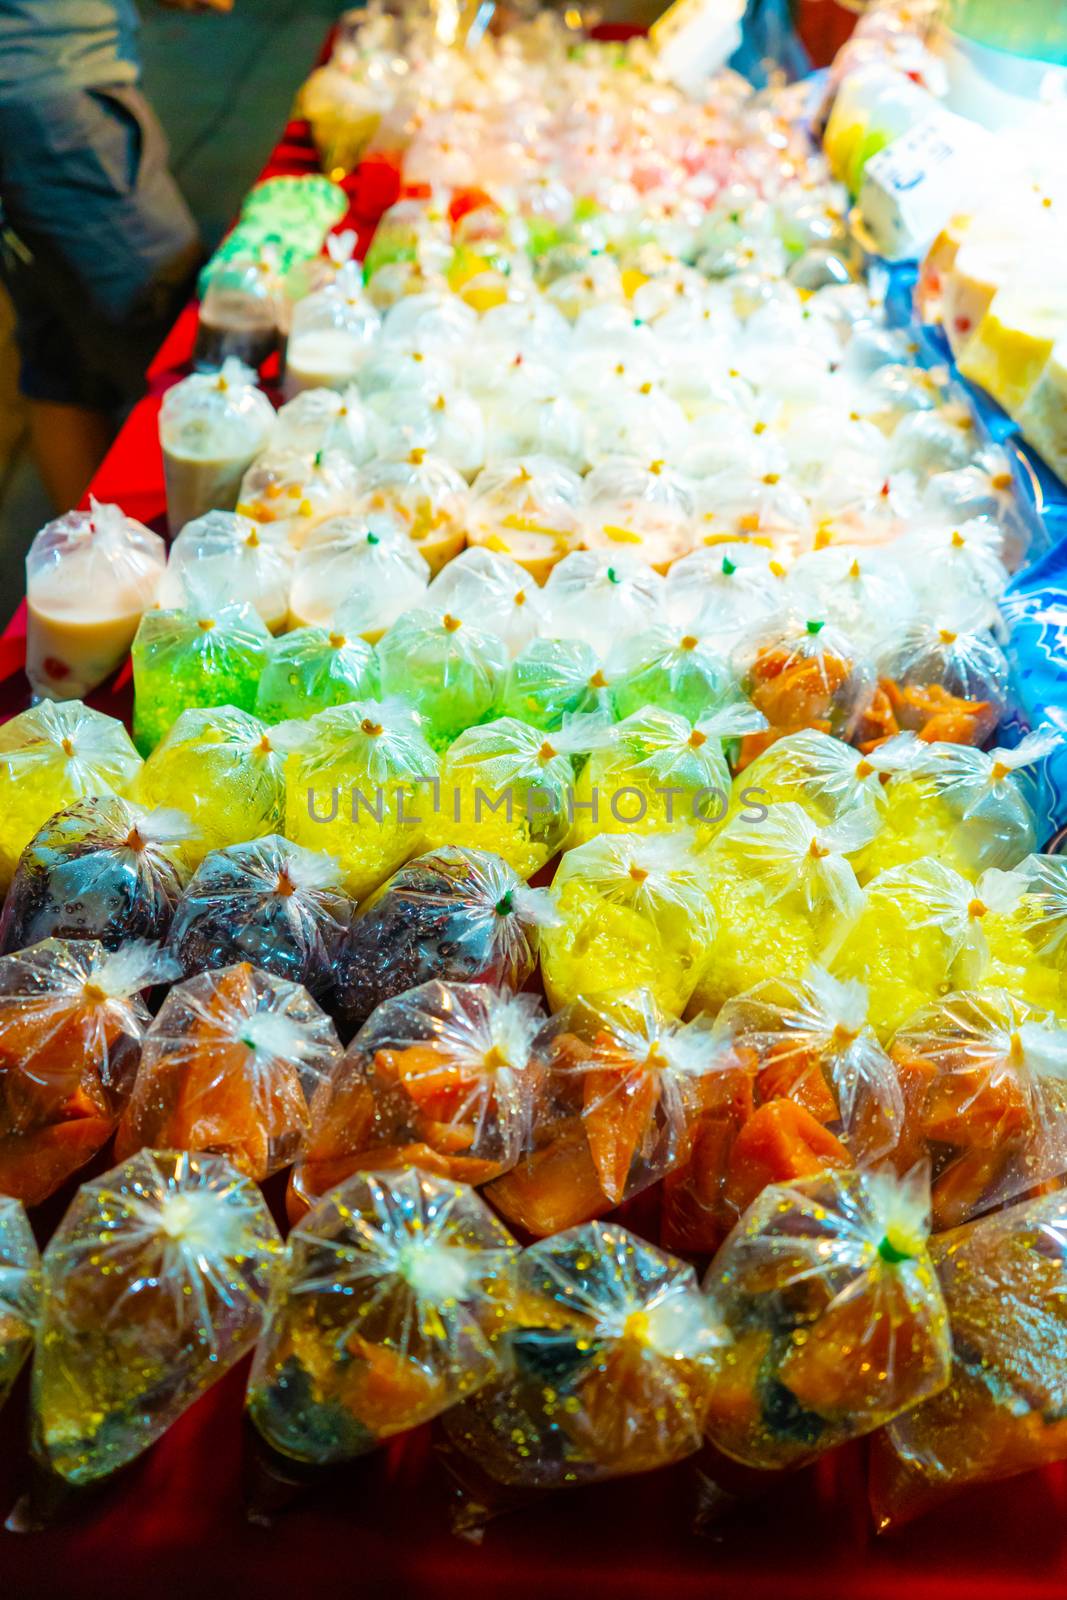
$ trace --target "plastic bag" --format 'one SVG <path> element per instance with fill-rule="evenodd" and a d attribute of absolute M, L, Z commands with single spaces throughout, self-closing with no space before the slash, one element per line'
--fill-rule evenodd
<path fill-rule="evenodd" d="M 285 353 L 284 390 L 287 400 L 304 390 L 327 388 L 343 390 L 353 381 L 373 345 L 381 324 L 379 316 L 362 293 L 362 269 L 351 261 L 340 268 L 333 282 L 303 298 L 294 308 Z"/>
<path fill-rule="evenodd" d="M 849 938 L 838 946 L 828 963 L 838 977 L 857 978 L 868 987 L 870 1024 L 885 1042 L 910 1016 L 954 987 L 955 964 L 962 958 L 982 954 L 981 923 L 987 909 L 970 882 L 932 857 L 925 857 L 908 865 L 887 870 L 871 880 L 862 893 L 862 906 L 849 931 Z"/>
<path fill-rule="evenodd" d="M 71 804 L 93 796 L 128 793 L 143 763 L 121 722 L 76 702 L 60 703 L 45 701 L 0 725 L 0 888 L 8 888 L 22 851 L 43 824 L 58 811 Z"/>
<path fill-rule="evenodd" d="M 383 512 L 367 516 L 347 515 L 328 518 L 313 531 L 295 560 L 290 601 L 290 627 L 316 625 L 359 634 L 373 644 L 404 611 L 424 605 L 430 574 L 428 564 L 408 536 L 405 525 L 397 518 Z"/>
<path fill-rule="evenodd" d="M 939 1232 L 1062 1178 L 1067 1171 L 1067 1029 L 1046 1013 L 1036 1011 L 1002 988 L 955 992 L 912 1016 L 894 1036 L 890 1046 L 908 1111 L 896 1162 L 905 1164 L 914 1153 L 929 1156 L 933 1169 L 933 1217 Z"/>
<path fill-rule="evenodd" d="M 873 667 L 844 633 L 820 619 L 801 621 L 787 617 L 769 625 L 765 631 L 738 647 L 737 664 L 743 690 L 767 719 L 768 729 L 744 740 L 739 764 L 744 767 L 779 737 L 810 728 L 862 745 L 872 733 L 869 713 L 876 685 Z"/>
<path fill-rule="evenodd" d="M 506 716 L 460 733 L 441 757 L 439 800 L 427 824 L 426 841 L 432 849 L 476 838 L 479 848 L 494 851 L 524 879 L 529 879 L 559 851 L 571 827 L 570 806 L 574 782 L 572 755 L 586 744 L 581 718 L 548 739 L 541 730 Z"/>
<path fill-rule="evenodd" d="M 879 684 L 891 707 L 893 721 L 887 723 L 883 731 L 891 734 L 899 728 L 916 731 L 922 739 L 981 746 L 994 731 L 1008 703 L 1009 669 L 1003 653 L 988 629 L 989 609 L 955 604 L 946 609 L 942 615 L 917 620 L 902 630 L 878 657 Z"/>
<path fill-rule="evenodd" d="M 303 1158 L 290 1180 L 289 1209 L 294 1220 L 312 1200 L 357 1170 L 386 1171 L 409 1165 L 460 1182 L 480 1186 L 515 1165 L 528 1145 L 535 1104 L 542 1091 L 546 1061 L 546 1018 L 539 999 L 529 994 L 516 995 L 484 984 L 448 984 L 434 980 L 382 1003 L 359 1030 L 330 1080 L 321 1087 L 312 1106 L 312 1131 Z"/>
<path fill-rule="evenodd" d="M 500 707 L 502 714 L 549 732 L 559 731 L 567 719 L 578 714 L 612 713 L 613 703 L 608 677 L 591 647 L 579 639 L 533 639 L 510 664 L 501 694 Z"/>
<path fill-rule="evenodd" d="M 630 554 L 637 554 L 663 574 L 671 564 L 691 551 L 696 541 L 692 484 L 657 459 L 647 466 L 629 458 L 610 456 L 597 462 L 585 480 L 585 542 L 589 548 L 612 554 L 622 547 Z"/>
<path fill-rule="evenodd" d="M 723 1335 L 712 1304 L 699 1293 L 693 1269 L 612 1223 L 590 1223 L 530 1246 L 519 1256 L 515 1327 L 506 1337 L 510 1368 L 501 1378 L 446 1414 L 444 1428 L 450 1441 L 496 1483 L 539 1488 L 558 1488 L 659 1468 L 692 1454 L 699 1448 L 704 1416 L 721 1368 Z"/>
<path fill-rule="evenodd" d="M 1024 738 L 1015 748 L 983 751 L 964 744 L 919 741 L 910 751 L 897 740 L 882 749 L 890 753 L 898 750 L 908 757 L 889 775 L 882 797 L 883 827 L 863 855 L 860 873 L 867 876 L 930 855 L 969 878 L 989 868 L 1011 869 L 1037 847 L 1037 823 L 1026 789 L 1027 769 L 1037 765 L 1058 742 L 1057 735 L 1041 730 Z"/>
<path fill-rule="evenodd" d="M 271 636 L 257 612 L 246 603 L 208 608 L 202 601 L 190 610 L 146 612 L 133 643 L 134 711 L 134 739 L 143 754 L 148 755 L 189 708 L 230 707 L 246 713 L 253 711 L 259 679 L 267 662 Z"/>
<path fill-rule="evenodd" d="M 309 1126 L 309 1104 L 340 1059 L 341 1049 L 332 1023 L 302 987 L 242 962 L 174 984 L 144 1039 L 136 1078 L 118 1130 L 115 1151 L 120 1162 L 140 1149 L 201 1150 L 224 1155 L 241 1172 L 259 1182 L 293 1163 L 303 1150 Z"/>
<path fill-rule="evenodd" d="M 508 1231 L 470 1188 L 412 1169 L 388 1175 L 357 1174 L 322 1199 L 290 1234 L 283 1271 L 275 1285 L 249 1384 L 248 1409 L 255 1426 L 274 1449 L 298 1461 L 322 1465 L 362 1455 L 387 1438 L 428 1421 L 495 1378 L 500 1370 L 499 1345 L 512 1323 L 513 1284 L 518 1250 Z"/>
<path fill-rule="evenodd" d="M 416 858 L 393 874 L 361 908 L 337 964 L 336 1010 L 344 1029 L 353 1033 L 382 1002 L 437 977 L 445 983 L 483 983 L 521 990 L 536 967 L 538 932 L 552 917 L 547 892 L 529 889 L 508 863 L 485 851 L 446 845 Z"/>
<path fill-rule="evenodd" d="M 110 953 L 98 942 L 48 939 L 26 950 L 0 958 L 0 1190 L 34 1206 L 43 1201 L 105 1144 L 113 1132 L 132 1086 L 140 1046 L 151 1020 L 141 993 L 178 975 L 178 965 L 154 945 L 135 943 Z"/>
<path fill-rule="evenodd" d="M 690 835 L 680 832 L 670 835 L 604 835 L 565 853 L 552 882 L 553 905 L 559 920 L 544 929 L 541 939 L 541 973 L 550 1007 L 555 1011 L 580 997 L 626 994 L 636 987 L 647 988 L 666 1013 L 681 1015 L 710 957 L 716 932 L 716 919 L 703 883 L 704 875 Z"/>
<path fill-rule="evenodd" d="M 98 797 L 60 810 L 39 830 L 23 852 L 0 917 L 0 950 L 16 951 L 49 937 L 98 940 L 111 950 L 129 940 L 165 941 L 176 903 L 190 874 L 185 853 L 195 831 L 186 814 L 176 810 L 147 810 L 117 797 Z"/>
<path fill-rule="evenodd" d="M 359 467 L 373 459 L 380 445 L 373 419 L 354 385 L 340 393 L 330 388 L 307 389 L 282 406 L 278 412 L 271 447 L 278 452 L 313 456 L 319 452 L 339 452 Z"/>
<path fill-rule="evenodd" d="M 734 780 L 734 811 L 748 798 L 769 807 L 782 803 L 797 803 L 819 824 L 831 823 L 857 811 L 870 817 L 874 839 L 879 837 L 886 805 L 883 777 L 905 768 L 910 761 L 919 759 L 925 748 L 911 735 L 902 735 L 865 755 L 844 742 L 818 730 L 805 730 L 780 738 L 759 756 Z"/>
<path fill-rule="evenodd" d="M 509 659 L 502 637 L 452 614 L 423 609 L 403 614 L 380 641 L 378 648 L 383 695 L 405 696 L 422 717 L 429 742 L 440 751 L 466 729 L 491 719 L 498 704 Z"/>
<path fill-rule="evenodd" d="M 474 477 L 485 462 L 485 424 L 481 407 L 476 399 L 459 389 L 450 387 L 435 394 L 383 389 L 369 395 L 366 402 L 378 436 L 380 455 L 399 458 L 417 447 L 447 463 L 468 480 Z"/>
<path fill-rule="evenodd" d="M 213 509 L 232 510 L 237 503 L 242 477 L 256 456 L 268 447 L 276 416 L 266 396 L 256 387 L 254 371 L 232 358 L 217 373 L 193 374 L 167 390 L 162 403 L 159 420 L 170 534 L 175 535 L 190 521 Z"/>
<path fill-rule="evenodd" d="M 800 979 L 785 973 L 762 982 L 723 1005 L 717 1027 L 735 1055 L 750 1062 L 755 1072 L 754 1095 L 756 1107 L 787 1098 L 810 1114 L 837 1141 L 839 1160 L 827 1160 L 826 1165 L 877 1164 L 893 1152 L 902 1135 L 906 1107 L 893 1065 L 867 1021 L 868 999 L 862 983 L 840 981 L 814 965 Z M 740 1212 L 767 1181 L 759 1161 L 753 1163 L 753 1185 L 747 1189 L 742 1152 L 737 1152 L 730 1174 L 730 1195 Z M 774 1181 L 807 1174 L 781 1172 Z"/>
<path fill-rule="evenodd" d="M 188 977 L 246 960 L 261 971 L 304 986 L 316 1000 L 332 994 L 335 970 L 355 907 L 340 889 L 341 870 L 330 856 L 305 849 L 275 834 L 211 853 L 199 866 L 176 907 L 169 945 Z"/>
<path fill-rule="evenodd" d="M 883 548 L 860 550 L 850 545 L 831 545 L 802 554 L 789 571 L 785 586 L 791 604 L 804 616 L 822 617 L 852 639 L 892 636 L 915 615 L 916 602 L 911 583 L 919 563 L 906 566 L 896 548 L 891 558 Z"/>
<path fill-rule="evenodd" d="M 363 478 L 348 456 L 337 450 L 326 450 L 307 455 L 272 450 L 261 455 L 243 476 L 236 511 L 261 525 L 265 538 L 299 551 L 315 528 L 327 519 L 354 509 Z"/>
<path fill-rule="evenodd" d="M 484 547 L 472 546 L 458 555 L 434 580 L 426 597 L 427 607 L 446 612 L 498 635 L 504 640 L 512 657 L 518 653 L 548 626 L 540 590 L 523 568 L 509 557 L 491 552 Z"/>
<path fill-rule="evenodd" d="M 26 672 L 35 695 L 59 699 L 80 699 L 107 679 L 124 661 L 144 611 L 155 603 L 166 560 L 164 541 L 115 506 L 102 505 L 90 496 L 90 510 L 72 512 L 46 524 L 36 535 L 26 557 Z"/>
<path fill-rule="evenodd" d="M 21 1203 L 8 1197 L 0 1197 L 0 1408 L 7 1398 L 23 1364 L 32 1349 L 40 1304 L 40 1260 L 32 1231 Z"/>
<path fill-rule="evenodd" d="M 378 663 L 373 648 L 357 635 L 349 638 L 344 632 L 317 627 L 297 628 L 274 642 L 257 690 L 255 710 L 269 724 L 309 716 L 333 706 L 376 696 L 378 689 Z"/>
<path fill-rule="evenodd" d="M 583 494 L 582 481 L 574 470 L 554 457 L 536 454 L 492 460 L 474 482 L 471 493 L 468 536 L 471 544 L 514 559 L 538 584 L 544 584 L 558 562 L 578 547 L 583 529 L 580 512 Z"/>
<path fill-rule="evenodd" d="M 285 812 L 285 752 L 263 721 L 225 704 L 215 709 L 194 708 L 182 713 L 141 770 L 133 789 L 135 800 L 148 807 L 187 806 L 196 832 L 186 845 L 186 857 L 195 864 L 211 851 L 276 831 Z"/>
<path fill-rule="evenodd" d="M 765 545 L 737 540 L 726 540 L 687 555 L 670 567 L 664 593 L 665 608 L 672 624 L 701 638 L 722 639 L 724 648 L 751 629 L 763 625 L 781 607 L 784 596 L 783 583 L 787 569 Z"/>
<path fill-rule="evenodd" d="M 159 589 L 158 604 L 161 610 L 176 610 L 195 605 L 208 596 L 213 604 L 245 604 L 253 608 L 273 634 L 285 628 L 289 610 L 291 555 L 287 548 L 262 539 L 260 526 L 247 517 L 224 511 L 212 511 L 186 524 L 171 546 L 167 567 Z"/>
<path fill-rule="evenodd" d="M 712 638 L 662 624 L 622 641 L 607 661 L 612 699 L 617 716 L 623 718 L 652 705 L 680 715 L 695 723 L 724 702 L 740 698 L 735 672 Z"/>
<path fill-rule="evenodd" d="M 329 852 L 340 865 L 346 891 L 358 899 L 377 886 L 420 848 L 439 770 L 437 758 L 427 742 L 419 715 L 402 701 L 361 700 L 322 711 L 301 725 L 289 725 L 290 747 L 285 764 L 285 834 L 310 849 Z"/>
<path fill-rule="evenodd" d="M 785 977 L 805 972 L 812 962 L 826 962 L 846 939 L 864 901 L 851 860 L 869 840 L 877 824 L 869 811 L 853 811 L 830 823 L 819 823 L 793 801 L 766 806 L 752 797 L 714 838 L 703 857 L 702 883 L 714 910 L 719 934 L 692 996 L 691 1009 L 717 1013 L 727 1000 L 747 990 L 769 974 Z"/>
<path fill-rule="evenodd" d="M 539 1237 L 597 1218 L 674 1171 L 687 1156 L 698 1120 L 731 1104 L 738 1091 L 732 1056 L 718 1047 L 704 1019 L 684 1025 L 667 1016 L 646 990 L 612 999 L 579 1000 L 556 1015 L 545 1094 L 537 1105 L 532 1130 L 532 1148 L 511 1171 L 492 1182 L 486 1195 L 508 1220 Z"/>
<path fill-rule="evenodd" d="M 930 1247 L 952 1327 L 954 1350 L 950 1382 L 940 1394 L 896 1420 L 874 1442 L 870 1470 L 870 1501 L 878 1531 L 900 1526 L 968 1485 L 1001 1479 L 1060 1460 L 1067 1454 L 1067 1422 L 1063 1417 L 1062 1376 L 1067 1334 L 1063 1240 L 1067 1222 L 1067 1196 L 1059 1191 L 1020 1203 L 934 1238 Z"/>
<path fill-rule="evenodd" d="M 608 557 L 597 551 L 577 551 L 565 557 L 549 576 L 544 593 L 546 609 L 557 637 L 584 640 L 602 659 L 619 639 L 646 629 L 661 620 L 664 603 L 664 579 L 638 557 L 622 553 Z"/>
<path fill-rule="evenodd" d="M 580 844 L 602 833 L 667 833 L 679 823 L 709 831 L 726 816 L 732 790 L 726 747 L 734 738 L 764 727 L 765 719 L 743 700 L 722 707 L 695 723 L 680 715 L 654 707 L 636 711 L 621 722 L 593 734 L 592 754 L 580 773 L 571 808 L 574 814 L 569 844 Z"/>
<path fill-rule="evenodd" d="M 968 984 L 1001 986 L 1031 1006 L 1067 1017 L 1067 861 L 1061 856 L 1032 854 L 1007 873 L 992 869 L 982 874 L 975 885 L 975 897 L 985 909 L 981 919 L 981 940 L 962 963 L 962 977 Z"/>
<path fill-rule="evenodd" d="M 952 1345 L 946 1308 L 928 1250 L 929 1216 L 927 1180 L 921 1169 L 902 1183 L 881 1172 L 826 1172 L 785 1186 L 771 1185 L 748 1210 L 713 1262 L 703 1285 L 730 1338 L 722 1357 L 722 1378 L 711 1390 L 706 1434 L 716 1448 L 747 1465 L 767 1469 L 798 1465 L 845 1441 L 870 1432 L 943 1390 L 949 1379 Z"/>
<path fill-rule="evenodd" d="M 95 1482 L 135 1459 L 253 1347 L 262 1327 L 267 1296 L 283 1245 L 259 1190 L 218 1155 L 145 1151 L 81 1188 L 45 1252 L 43 1308 L 32 1390 L 32 1440 L 37 1459 L 75 1486 Z"/>
<path fill-rule="evenodd" d="M 378 459 L 360 472 L 357 514 L 373 517 L 388 512 L 401 523 L 433 574 L 461 551 L 466 542 L 469 516 L 467 484 L 454 468 L 417 447 L 398 459 Z"/>

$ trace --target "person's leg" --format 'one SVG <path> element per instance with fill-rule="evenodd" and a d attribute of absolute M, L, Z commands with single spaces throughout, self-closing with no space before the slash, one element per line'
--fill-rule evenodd
<path fill-rule="evenodd" d="M 28 405 L 31 449 L 45 490 L 57 513 L 61 514 L 75 508 L 82 499 L 113 439 L 115 428 L 109 413 L 80 406 L 49 401 L 30 400 Z"/>
<path fill-rule="evenodd" d="M 144 371 L 189 293 L 202 252 L 196 227 L 169 171 L 165 141 L 150 108 L 136 90 L 118 89 L 94 92 L 76 91 L 43 105 L 0 104 L 0 197 L 17 246 L 8 255 L 5 271 L 18 316 L 23 391 L 31 403 L 32 437 L 42 477 L 59 510 L 78 502 L 113 436 L 115 422 L 144 390 Z"/>

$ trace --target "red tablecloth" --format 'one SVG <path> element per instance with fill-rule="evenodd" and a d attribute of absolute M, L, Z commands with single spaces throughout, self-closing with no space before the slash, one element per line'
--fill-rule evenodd
<path fill-rule="evenodd" d="M 0 1534 L 0 1597 L 16 1600 L 163 1600 L 234 1593 L 271 1600 L 318 1595 L 534 1600 L 603 1591 L 621 1600 L 726 1595 L 755 1600 L 1056 1600 L 1067 1595 L 1067 1467 L 1056 1468 L 970 1493 L 898 1535 L 877 1540 L 866 1514 L 863 1446 L 842 1450 L 813 1469 L 781 1479 L 722 1519 L 712 1535 L 693 1535 L 698 1476 L 689 1463 L 662 1474 L 554 1497 L 492 1523 L 479 1548 L 459 1540 L 449 1530 L 449 1481 L 434 1458 L 429 1432 L 423 1429 L 339 1475 L 323 1477 L 264 1527 L 249 1523 L 245 1506 L 263 1499 L 241 1416 L 244 1365 L 193 1408 L 157 1447 L 112 1486 L 72 1507 L 43 1535 Z M 159 527 L 166 509 L 156 424 L 160 395 L 189 359 L 195 328 L 195 307 L 180 318 L 150 369 L 150 392 L 135 409 L 93 482 L 92 493 Z M 27 1483 L 25 1375 L 0 1420 L 0 1506 L 5 1512 Z M 386 159 L 364 169 L 349 183 L 352 223 L 365 230 L 398 193 L 396 171 Z M 0 717 L 25 705 L 22 611 L 0 640 Z M 292 123 L 272 155 L 263 175 L 315 169 L 305 125 Z M 125 674 L 93 698 L 102 709 L 127 715 L 130 688 Z M 63 1212 L 69 1189 L 35 1217 L 42 1240 Z"/>

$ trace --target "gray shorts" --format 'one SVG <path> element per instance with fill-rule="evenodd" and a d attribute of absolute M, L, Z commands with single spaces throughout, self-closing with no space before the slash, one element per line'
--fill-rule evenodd
<path fill-rule="evenodd" d="M 143 373 L 190 291 L 203 253 L 196 225 L 169 169 L 166 139 L 146 99 L 135 87 L 74 89 L 40 98 L 0 98 L 0 202 L 4 233 L 0 269 L 16 308 L 22 391 L 30 398 L 115 411 L 129 405 L 144 390 Z"/>

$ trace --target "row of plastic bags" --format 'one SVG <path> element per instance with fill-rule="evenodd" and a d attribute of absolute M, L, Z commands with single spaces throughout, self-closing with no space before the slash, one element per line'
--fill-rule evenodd
<path fill-rule="evenodd" d="M 390 1437 L 438 1417 L 468 1499 L 457 1520 L 468 1528 L 525 1494 L 651 1470 L 705 1451 L 700 1464 L 714 1476 L 716 1454 L 761 1469 L 790 1468 L 875 1429 L 871 1501 L 881 1527 L 909 1518 L 955 1488 L 1058 1459 L 1065 1453 L 1057 1377 L 1063 1357 L 1063 1198 L 1052 1193 L 929 1240 L 925 1176 L 830 1171 L 764 1190 L 717 1253 L 700 1291 L 692 1268 L 614 1224 L 588 1224 L 519 1250 L 514 1238 L 470 1188 L 417 1169 L 359 1174 L 329 1193 L 282 1243 L 259 1192 L 222 1158 L 145 1151 L 80 1189 L 40 1263 L 18 1203 L 0 1201 L 0 1393 L 6 1392 L 33 1344 L 32 1441 L 38 1461 L 71 1486 L 88 1486 L 133 1461 L 255 1344 L 247 1411 L 266 1444 L 281 1456 L 319 1469 L 363 1454 Z"/>

